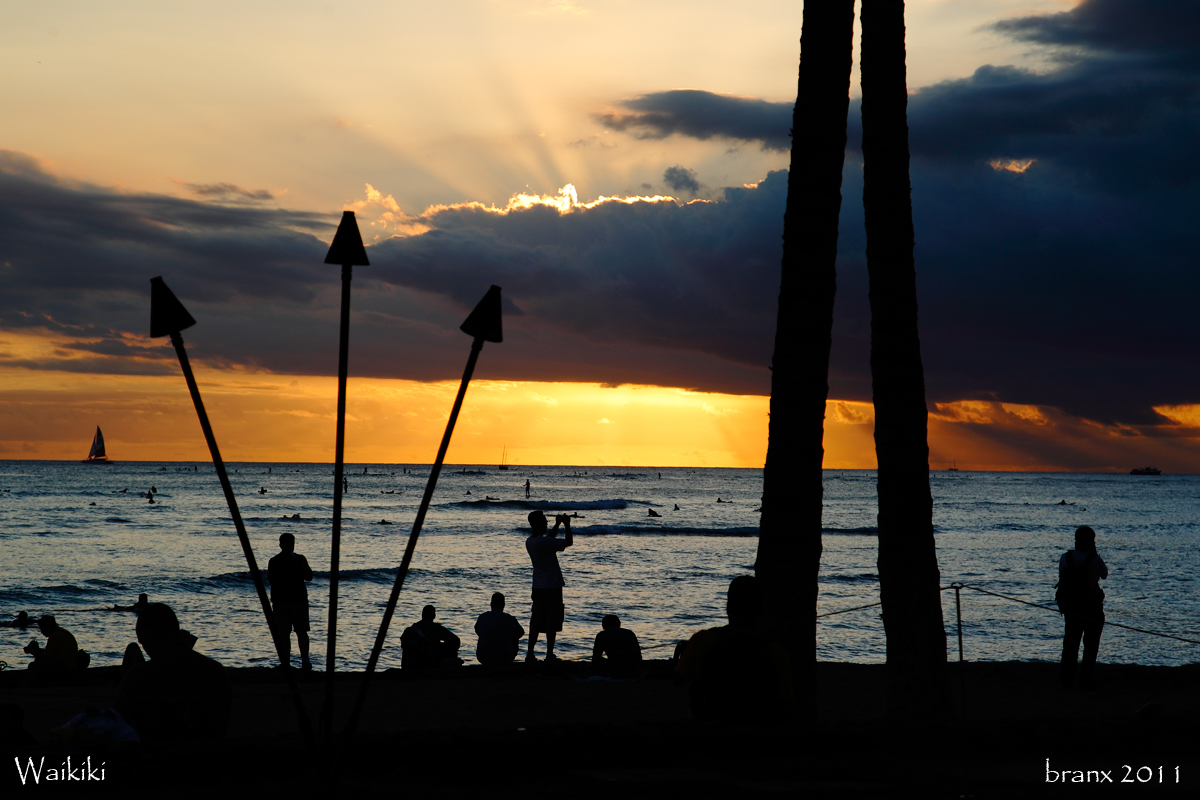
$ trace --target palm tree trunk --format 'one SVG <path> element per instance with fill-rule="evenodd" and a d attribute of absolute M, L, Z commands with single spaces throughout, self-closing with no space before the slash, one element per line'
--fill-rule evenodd
<path fill-rule="evenodd" d="M 825 0 L 804 5 L 797 103 L 793 115 L 793 141 L 783 239 L 782 274 L 772 368 L 771 410 L 756 572 L 765 589 L 767 623 L 789 648 L 797 693 L 802 705 L 810 705 L 816 652 L 815 619 L 818 574 L 821 555 L 823 431 L 836 278 L 836 258 L 853 40 L 854 0 Z"/>
<path fill-rule="evenodd" d="M 864 201 L 872 326 L 871 364 L 876 421 L 875 434 L 878 464 L 878 567 L 886 635 L 890 709 L 893 713 L 926 715 L 941 713 L 945 678 L 946 646 L 939 591 L 940 577 L 933 534 L 927 436 L 927 412 L 919 336 L 909 164 L 904 13 L 903 0 L 862 0 L 862 54 Z"/>

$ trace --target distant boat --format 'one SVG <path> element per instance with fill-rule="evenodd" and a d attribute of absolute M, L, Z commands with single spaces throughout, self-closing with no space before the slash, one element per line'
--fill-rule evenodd
<path fill-rule="evenodd" d="M 956 460 L 952 462 L 952 466 L 946 469 L 946 471 L 955 471 L 955 472 L 959 471 L 959 470 L 956 465 Z"/>
<path fill-rule="evenodd" d="M 106 457 L 104 438 L 100 428 L 97 426 L 96 432 L 87 458 L 81 463 L 90 464 L 104 464 L 106 465 L 114 463 Z"/>
<path fill-rule="evenodd" d="M 509 468 L 507 462 L 507 454 L 506 447 L 505 445 L 502 453 L 502 457 L 500 465 L 498 467 L 499 470 L 503 470 L 507 471 Z"/>
<path fill-rule="evenodd" d="M 1135 468 L 1130 471 L 1130 475 L 1160 475 L 1162 471 L 1155 467 L 1148 466 L 1143 468 Z"/>

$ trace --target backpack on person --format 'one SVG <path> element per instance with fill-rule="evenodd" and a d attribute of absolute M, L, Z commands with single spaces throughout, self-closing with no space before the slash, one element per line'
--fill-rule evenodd
<path fill-rule="evenodd" d="M 1089 552 L 1083 562 L 1077 564 L 1073 558 L 1067 555 L 1067 567 L 1056 584 L 1055 601 L 1059 608 L 1061 614 L 1086 614 L 1095 598 L 1095 589 L 1090 578 L 1090 566 L 1097 554 Z"/>

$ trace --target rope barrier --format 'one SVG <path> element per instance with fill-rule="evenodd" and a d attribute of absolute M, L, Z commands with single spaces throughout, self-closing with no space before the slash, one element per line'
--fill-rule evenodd
<path fill-rule="evenodd" d="M 1200 640 L 1191 639 L 1157 631 L 1149 630 L 1105 620 L 1105 625 L 1129 630 L 1146 634 L 1194 644 L 1200 644 Z M 964 584 L 964 587 L 984 594 L 1054 612 L 1061 613 L 1058 609 L 1007 596 L 984 589 Z"/>
<path fill-rule="evenodd" d="M 825 613 L 816 615 L 817 619 L 851 612 L 879 606 L 883 605 L 883 601 L 879 601 L 874 603 Z M 943 592 L 952 589 L 952 585 L 939 587 L 938 592 Z"/>
<path fill-rule="evenodd" d="M 939 592 L 958 587 L 968 589 L 1009 601 L 1060 614 L 1060 609 L 997 593 L 983 588 L 965 584 L 959 583 L 939 588 Z M 1193 644 L 1200 644 L 1200 640 L 1183 637 L 1172 634 L 1146 629 L 1111 621 L 1105 619 L 1105 625 Z M 882 605 L 882 601 L 873 603 L 816 615 L 817 619 L 875 607 Z"/>

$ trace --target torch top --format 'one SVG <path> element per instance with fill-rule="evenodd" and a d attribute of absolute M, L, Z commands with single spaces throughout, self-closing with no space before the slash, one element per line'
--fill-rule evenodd
<path fill-rule="evenodd" d="M 352 265 L 369 265 L 369 263 L 353 211 L 344 211 L 330 248 L 324 260 L 325 264 Z"/>
<path fill-rule="evenodd" d="M 196 324 L 195 320 L 160 277 L 151 278 L 151 337 L 156 338 L 177 333 Z"/>

